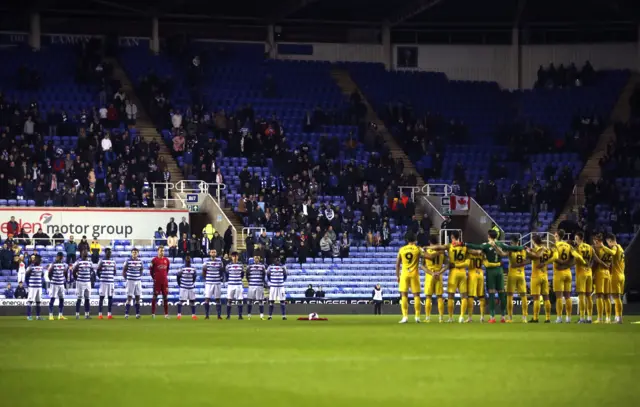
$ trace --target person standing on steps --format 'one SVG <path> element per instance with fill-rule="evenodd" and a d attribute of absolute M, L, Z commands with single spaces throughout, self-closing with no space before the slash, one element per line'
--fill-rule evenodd
<path fill-rule="evenodd" d="M 382 289 L 380 284 L 377 284 L 374 288 L 372 292 L 372 298 L 374 306 L 374 315 L 381 315 L 382 313 L 383 294 Z"/>

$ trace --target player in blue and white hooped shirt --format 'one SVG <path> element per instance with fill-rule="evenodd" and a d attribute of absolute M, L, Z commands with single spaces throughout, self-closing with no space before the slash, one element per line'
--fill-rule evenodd
<path fill-rule="evenodd" d="M 242 281 L 244 276 L 244 267 L 239 261 L 239 257 L 238 252 L 231 252 L 231 262 L 225 266 L 225 270 L 227 285 L 227 319 L 231 319 L 231 312 L 232 302 L 235 302 L 238 308 L 239 319 L 242 319 L 243 297 L 243 285 Z"/>
<path fill-rule="evenodd" d="M 44 268 L 41 264 L 41 257 L 37 254 L 33 263 L 26 268 L 25 277 L 28 288 L 27 311 L 27 319 L 32 321 L 32 306 L 35 302 L 36 308 L 36 319 L 41 320 L 40 312 L 41 312 L 42 289 L 44 274 Z"/>
<path fill-rule="evenodd" d="M 254 256 L 254 264 L 247 266 L 248 293 L 247 300 L 248 314 L 247 312 L 248 319 L 251 319 L 251 315 L 253 304 L 257 302 L 259 305 L 260 319 L 264 321 L 264 290 L 266 274 L 266 268 L 263 263 L 262 265 L 260 256 Z"/>
<path fill-rule="evenodd" d="M 217 251 L 214 249 L 209 250 L 210 258 L 204 262 L 202 270 L 202 276 L 205 282 L 205 288 L 204 292 L 205 296 L 205 319 L 209 319 L 210 311 L 210 300 L 213 298 L 215 302 L 218 319 L 221 319 L 221 286 L 224 279 L 224 265 L 221 259 L 217 257 Z"/>
<path fill-rule="evenodd" d="M 63 320 L 67 319 L 63 315 L 66 275 L 68 267 L 63 261 L 64 256 L 63 252 L 58 252 L 56 257 L 54 263 L 50 264 L 48 270 L 48 274 L 51 286 L 50 289 L 49 316 L 49 320 L 54 320 L 53 311 L 54 307 L 54 303 L 56 296 L 59 300 L 59 307 L 58 320 Z"/>
<path fill-rule="evenodd" d="M 112 312 L 112 308 L 115 282 L 116 268 L 116 261 L 110 258 L 112 253 L 111 248 L 105 248 L 105 258 L 100 260 L 97 267 L 97 275 L 100 280 L 99 299 L 99 303 L 98 307 L 99 311 L 98 319 L 103 319 L 103 312 L 102 314 L 104 300 L 107 296 L 108 304 L 107 302 L 108 312 L 107 319 L 113 319 Z"/>
<path fill-rule="evenodd" d="M 91 274 L 93 270 L 93 264 L 88 257 L 88 253 L 86 249 L 81 252 L 81 258 L 75 262 L 75 263 L 72 267 L 72 272 L 74 279 L 76 282 L 76 294 L 77 298 L 76 305 L 76 319 L 80 319 L 80 306 L 84 297 L 84 301 L 85 319 L 91 319 L 90 314 L 90 304 L 91 282 Z"/>
<path fill-rule="evenodd" d="M 140 302 L 142 291 L 142 285 L 141 280 L 144 267 L 142 260 L 139 257 L 139 252 L 137 248 L 133 248 L 131 252 L 131 258 L 125 261 L 123 268 L 123 276 L 126 281 L 127 299 L 125 311 L 125 319 L 128 319 L 131 303 L 135 297 L 135 301 L 136 319 L 140 319 Z"/>
<path fill-rule="evenodd" d="M 181 319 L 181 314 L 183 302 L 184 302 L 191 306 L 193 320 L 197 319 L 196 313 L 195 296 L 195 284 L 197 273 L 196 269 L 191 266 L 191 259 L 190 255 L 186 255 L 184 260 L 185 262 L 185 266 L 181 268 L 177 275 L 177 280 L 179 288 L 180 294 L 178 305 L 178 312 L 177 319 Z"/>
<path fill-rule="evenodd" d="M 286 299 L 286 294 L 284 284 L 287 278 L 287 272 L 285 266 L 280 265 L 280 258 L 275 256 L 273 264 L 267 268 L 267 279 L 270 287 L 269 292 L 269 315 L 268 319 L 271 320 L 275 301 L 279 301 L 281 307 L 282 319 L 286 321 L 286 307 L 285 303 Z"/>

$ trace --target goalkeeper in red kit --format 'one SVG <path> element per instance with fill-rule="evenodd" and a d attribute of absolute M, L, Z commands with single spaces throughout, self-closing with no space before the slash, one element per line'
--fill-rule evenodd
<path fill-rule="evenodd" d="M 168 275 L 170 263 L 169 259 L 164 256 L 164 247 L 158 247 L 157 256 L 151 261 L 150 273 L 154 283 L 152 302 L 152 317 L 155 318 L 157 299 L 158 294 L 162 294 L 165 318 L 165 319 L 169 319 L 168 310 Z"/>

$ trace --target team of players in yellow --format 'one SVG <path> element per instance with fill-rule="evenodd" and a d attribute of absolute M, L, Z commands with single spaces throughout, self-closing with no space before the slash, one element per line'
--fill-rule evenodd
<path fill-rule="evenodd" d="M 538 322 L 542 296 L 547 324 L 551 319 L 551 303 L 549 297 L 548 265 L 553 264 L 553 290 L 556 295 L 556 323 L 562 323 L 563 310 L 567 324 L 571 322 L 572 308 L 571 288 L 573 276 L 570 268 L 575 267 L 576 289 L 579 300 L 579 323 L 591 323 L 593 310 L 592 293 L 596 296 L 597 317 L 593 323 L 611 323 L 611 298 L 615 306 L 615 323 L 622 323 L 625 261 L 624 250 L 616 241 L 615 235 L 608 234 L 605 240 L 601 234 L 594 235 L 592 246 L 584 241 L 584 233 L 577 233 L 573 242 L 565 241 L 565 231 L 559 230 L 555 235 L 555 243 L 548 247 L 544 245 L 541 236 L 533 236 L 531 247 L 518 246 L 517 239 L 511 241 L 512 245 L 506 245 L 496 242 L 496 233 L 489 231 L 489 241 L 482 246 L 483 250 L 470 249 L 481 245 L 463 244 L 457 231 L 452 232 L 450 245 L 438 245 L 438 237 L 431 237 L 429 247 L 423 248 L 417 247 L 415 234 L 409 232 L 406 237 L 408 243 L 399 250 L 396 263 L 396 271 L 401 297 L 402 323 L 408 323 L 409 290 L 417 300 L 421 294 L 420 279 L 420 269 L 425 272 L 424 290 L 426 297 L 426 322 L 430 322 L 433 295 L 437 298 L 439 322 L 444 322 L 443 275 L 449 269 L 447 289 L 449 298 L 453 298 L 457 290 L 461 298 L 459 323 L 471 322 L 474 308 L 473 297 L 480 303 L 480 321 L 484 323 L 485 295 L 485 278 L 482 266 L 487 270 L 487 286 L 489 290 L 491 316 L 489 323 L 496 323 L 492 302 L 497 292 L 502 304 L 502 322 L 513 322 L 513 295 L 517 292 L 522 300 L 522 322 Z M 533 318 L 527 321 L 528 313 L 527 287 L 525 277 L 525 265 L 530 262 L 532 267 L 530 290 L 533 301 Z M 500 257 L 508 256 L 509 267 L 506 279 L 506 296 L 500 278 L 504 279 Z M 421 322 L 421 302 L 414 300 L 415 322 Z M 448 301 L 448 322 L 453 322 L 455 301 Z M 496 269 L 499 274 L 493 283 Z"/>

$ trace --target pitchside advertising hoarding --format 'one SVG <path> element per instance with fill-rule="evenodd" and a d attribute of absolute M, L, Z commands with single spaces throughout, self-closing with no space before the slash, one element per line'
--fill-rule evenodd
<path fill-rule="evenodd" d="M 90 238 L 115 240 L 113 239 L 152 239 L 156 230 L 160 227 L 165 228 L 172 216 L 178 224 L 182 216 L 188 217 L 189 213 L 187 210 L 178 210 L 168 209 L 164 210 L 146 209 L 104 208 L 100 209 L 70 208 L 20 208 L 2 207 L 0 211 L 0 234 L 7 236 L 9 222 L 12 216 L 18 224 L 18 230 L 23 229 L 25 233 L 32 235 L 40 229 L 50 236 L 58 232 L 65 236 L 71 235 L 86 236 Z"/>

